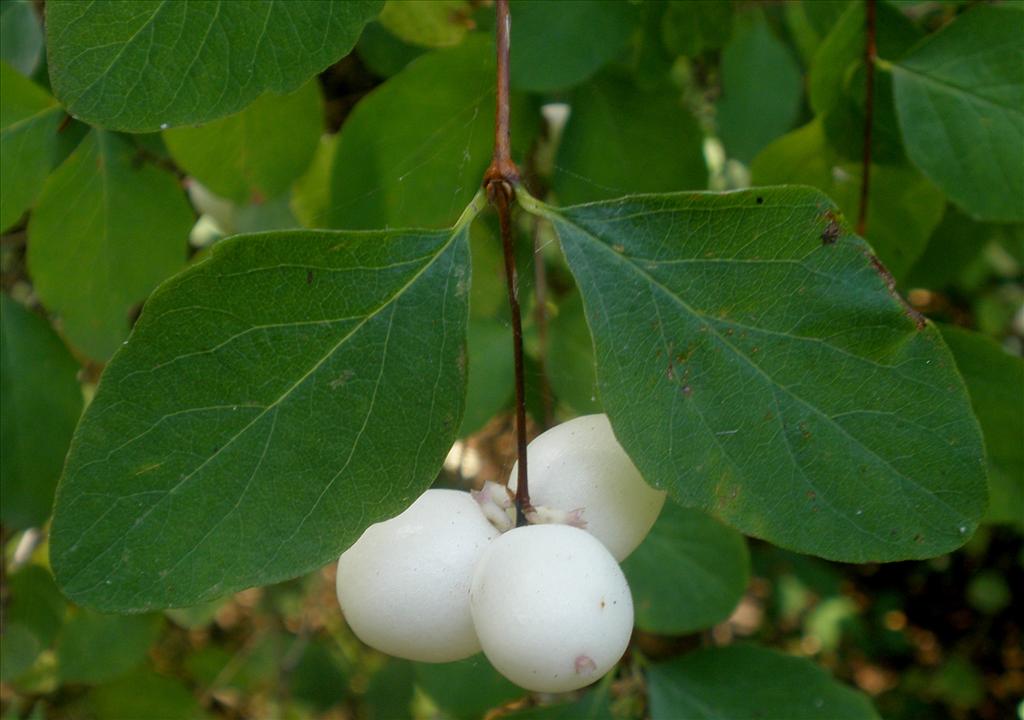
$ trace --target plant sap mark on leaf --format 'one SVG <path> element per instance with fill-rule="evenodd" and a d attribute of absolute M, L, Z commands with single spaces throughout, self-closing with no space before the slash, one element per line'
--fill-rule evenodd
<path fill-rule="evenodd" d="M 841 227 L 837 218 L 833 212 L 829 211 L 827 214 L 828 218 L 828 222 L 821 234 L 821 240 L 823 244 L 828 245 L 835 244 L 841 233 Z"/>
<path fill-rule="evenodd" d="M 874 253 L 867 251 L 865 254 L 871 265 L 883 280 L 889 292 L 902 306 L 907 317 L 913 321 L 918 330 L 923 330 L 927 324 L 927 319 L 910 305 L 901 295 L 896 288 L 896 282 L 893 276 L 880 260 Z"/>
<path fill-rule="evenodd" d="M 355 374 L 351 369 L 346 369 L 336 378 L 329 383 L 332 390 L 337 389 L 345 385 Z"/>

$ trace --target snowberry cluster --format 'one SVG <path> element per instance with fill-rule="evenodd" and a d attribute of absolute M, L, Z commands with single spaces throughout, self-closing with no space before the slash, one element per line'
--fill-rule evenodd
<path fill-rule="evenodd" d="M 497 670 L 518 685 L 534 691 L 555 692 L 573 690 L 593 682 L 616 664 L 627 646 L 633 625 L 633 601 L 619 564 L 646 536 L 665 502 L 665 494 L 647 485 L 615 438 L 606 415 L 589 415 L 564 423 L 540 435 L 528 447 L 530 493 L 533 506 L 528 526 L 514 528 L 513 496 L 518 469 L 513 468 L 508 488 L 492 483 L 475 492 L 429 489 L 399 516 L 372 526 L 338 560 L 337 597 L 351 629 L 367 644 L 391 655 L 424 662 L 449 662 L 467 657 L 482 650 Z"/>

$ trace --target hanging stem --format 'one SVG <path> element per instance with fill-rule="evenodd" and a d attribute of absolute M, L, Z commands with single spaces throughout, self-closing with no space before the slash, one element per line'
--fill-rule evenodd
<path fill-rule="evenodd" d="M 509 120 L 510 115 L 509 62 L 510 34 L 510 18 L 508 0 L 496 0 L 496 36 L 497 58 L 495 136 L 492 162 L 485 173 L 483 183 L 490 201 L 497 210 L 501 230 L 509 305 L 512 319 L 516 410 L 516 436 L 518 467 L 516 501 L 518 525 L 525 524 L 525 514 L 531 510 L 527 473 L 525 391 L 523 356 L 522 322 L 519 302 L 513 233 L 511 223 L 511 206 L 519 180 L 519 171 L 511 158 Z"/>
<path fill-rule="evenodd" d="M 874 78 L 875 62 L 877 57 L 876 36 L 876 0 L 865 0 L 865 48 L 864 52 L 865 70 L 865 96 L 861 183 L 857 224 L 857 233 L 863 237 L 866 230 L 870 181 L 872 130 L 873 120 Z"/>

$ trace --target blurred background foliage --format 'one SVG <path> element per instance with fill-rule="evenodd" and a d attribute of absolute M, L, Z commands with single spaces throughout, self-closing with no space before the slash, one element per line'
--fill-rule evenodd
<path fill-rule="evenodd" d="M 990 520 L 961 551 L 927 561 L 853 566 L 797 555 L 743 537 L 696 512 L 669 506 L 648 541 L 625 565 L 637 601 L 638 630 L 623 665 L 596 687 L 567 698 L 529 697 L 496 674 L 481 657 L 441 667 L 389 659 L 361 645 L 345 626 L 334 597 L 333 568 L 276 586 L 253 589 L 205 606 L 134 616 L 105 616 L 66 603 L 48 571 L 45 527 L 73 426 L 111 354 L 124 340 L 148 292 L 227 234 L 285 228 L 447 226 L 475 193 L 490 156 L 493 103 L 493 6 L 481 1 L 388 2 L 348 55 L 291 94 L 266 93 L 237 113 L 200 125 L 132 135 L 90 126 L 67 115 L 50 92 L 40 1 L 0 0 L 0 86 L 3 488 L 3 619 L 0 697 L 4 718 L 623 718 L 664 717 L 682 677 L 704 672 L 709 697 L 755 667 L 775 667 L 781 657 L 742 644 L 750 640 L 811 662 L 867 696 L 886 719 L 1024 717 L 1021 603 L 1024 590 L 1024 224 L 1023 198 L 1005 187 L 1000 207 L 981 206 L 905 146 L 891 72 L 877 71 L 871 193 L 866 234 L 913 307 L 942 324 L 986 437 L 991 483 Z M 863 2 L 536 2 L 513 0 L 513 149 L 531 193 L 565 205 L 642 191 L 729 190 L 756 184 L 799 183 L 820 187 L 853 219 L 857 215 L 864 109 Z M 531 433 L 578 414 L 600 411 L 590 340 L 579 297 L 550 227 L 524 215 L 518 229 L 520 296 L 526 300 Z M 506 476 L 513 458 L 510 336 L 496 226 L 487 216 L 474 226 L 467 410 L 458 442 L 437 482 L 461 488 Z M 878 56 L 890 63 L 984 2 L 878 2 Z M 1018 140 L 984 152 L 1021 154 Z M 808 662 L 803 688 L 822 681 Z"/>

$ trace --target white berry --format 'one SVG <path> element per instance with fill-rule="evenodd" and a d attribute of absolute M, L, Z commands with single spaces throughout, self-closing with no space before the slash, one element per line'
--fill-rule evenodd
<path fill-rule="evenodd" d="M 530 525 L 511 530 L 490 543 L 478 563 L 471 586 L 471 614 L 484 653 L 496 669 L 513 682 L 529 690 L 544 692 L 563 692 L 583 687 L 597 680 L 617 663 L 628 645 L 633 625 L 633 603 L 627 582 L 615 559 L 599 541 L 583 530 L 566 525 Z"/>
<path fill-rule="evenodd" d="M 485 547 L 499 534 L 467 492 L 431 488 L 418 498 L 408 509 L 392 519 L 372 525 L 339 559 L 336 585 L 339 603 L 352 630 L 364 643 L 392 656 L 427 662 L 448 662 L 468 657 L 480 650 L 469 609 L 469 590 L 474 568 Z"/>
<path fill-rule="evenodd" d="M 622 561 L 639 545 L 649 532 L 664 505 L 667 494 L 648 485 L 617 440 L 606 415 L 596 414 L 578 417 L 548 430 L 528 444 L 528 482 L 531 504 L 538 509 L 537 521 L 543 522 L 546 516 L 559 513 L 567 518 L 566 522 L 582 527 L 602 541 L 617 560 Z M 517 465 L 510 474 L 509 488 L 514 492 L 517 487 Z"/>

